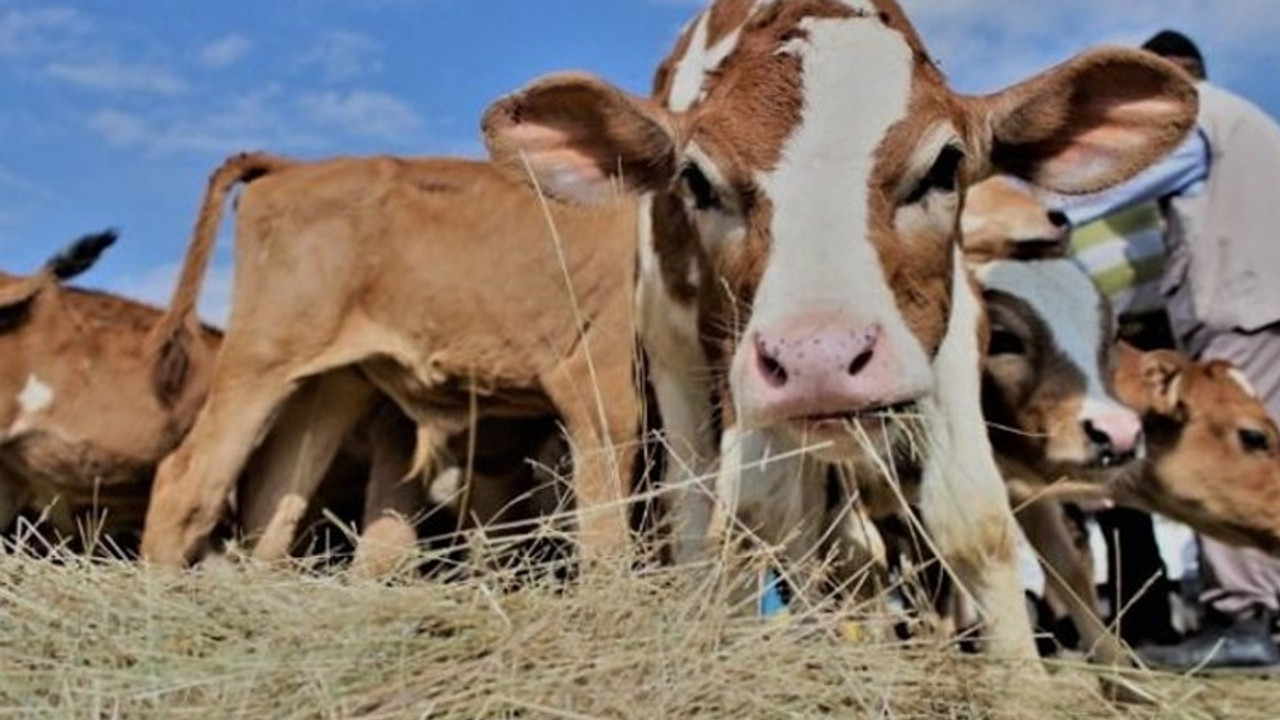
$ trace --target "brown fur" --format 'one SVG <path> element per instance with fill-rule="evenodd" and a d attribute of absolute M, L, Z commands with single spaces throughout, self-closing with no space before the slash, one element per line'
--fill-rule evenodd
<path fill-rule="evenodd" d="M 862 13 L 836 0 L 798 0 L 769 4 L 746 18 L 735 48 L 702 78 L 703 100 L 679 114 L 631 98 L 595 79 L 560 75 L 540 80 L 490 106 L 482 125 L 491 155 L 500 166 L 523 173 L 531 170 L 537 183 L 561 199 L 588 202 L 616 185 L 678 198 L 692 209 L 699 196 L 724 212 L 698 212 L 695 224 L 707 263 L 695 319 L 702 337 L 678 340 L 687 346 L 672 352 L 673 362 L 692 362 L 689 344 L 702 343 L 708 366 L 671 374 L 671 386 L 685 383 L 677 392 L 690 425 L 702 421 L 692 409 L 708 396 L 719 395 L 727 426 L 735 421 L 727 376 L 741 330 L 747 326 L 773 243 L 770 219 L 780 211 L 756 178 L 776 168 L 806 109 L 800 57 L 779 50 L 806 39 L 805 18 L 850 18 L 848 22 L 881 23 L 901 34 L 914 60 L 908 117 L 887 133 L 875 154 L 867 192 L 868 227 L 839 228 L 854 242 L 871 242 L 900 312 L 927 355 L 935 356 L 953 319 L 954 261 L 964 186 L 1007 165 L 1055 190 L 1076 192 L 1117 183 L 1174 146 L 1195 120 L 1195 93 L 1185 77 L 1131 52 L 1110 51 L 1086 55 L 999 95 L 979 98 L 957 96 L 949 90 L 896 2 L 877 1 L 878 14 Z M 982 477 L 970 483 L 963 500 L 974 500 L 962 513 L 943 499 L 958 486 L 933 494 L 925 517 L 952 566 L 975 590 L 992 626 L 992 647 L 1026 657 L 1032 650 L 1010 564 L 1014 529 L 989 457 L 964 457 Z M 954 128 L 964 153 L 954 192 L 936 193 L 932 206 L 908 199 L 934 159 L 917 157 L 922 134 L 936 126 Z M 684 253 L 679 261 L 658 260 L 668 297 L 685 288 L 670 272 L 692 267 L 681 237 L 672 243 L 655 238 L 654 248 Z M 952 397 L 949 418 L 978 418 L 977 398 Z M 760 499 L 760 526 L 776 527 L 786 510 L 768 498 Z M 710 200 L 700 191 L 704 183 L 685 168 L 706 163 L 691 148 L 696 147 L 715 166 L 704 173 L 716 192 Z M 659 100 L 668 91 L 678 58 L 667 58 L 654 84 Z M 841 446 L 825 456 L 853 462 L 858 450 Z M 709 12 L 732 15 L 738 0 L 719 0 Z M 902 471 L 917 470 L 903 437 Z M 851 284 L 868 279 L 861 268 L 848 268 Z M 730 241 L 709 227 L 741 229 Z M 931 475 L 944 485 L 955 477 L 946 471 Z M 687 31 L 676 53 L 690 51 Z M 687 316 L 684 327 L 660 331 L 688 335 Z M 765 543 L 783 544 L 784 538 L 761 536 Z M 687 228 L 689 223 L 669 222 L 657 226 Z M 1118 86 L 1112 75 L 1135 86 Z M 939 386 L 959 386 L 936 377 Z M 849 408 L 860 423 L 861 408 Z M 797 498 L 814 488 L 796 488 Z M 966 449 L 982 440 L 964 439 Z"/>
<path fill-rule="evenodd" d="M 230 191 L 238 184 L 287 167 L 290 161 L 258 153 L 242 153 L 229 159 L 210 177 L 207 194 L 198 216 L 195 235 L 200 241 L 192 247 L 184 263 L 170 310 L 152 332 L 147 343 L 156 358 L 151 374 L 155 394 L 163 404 L 171 406 L 177 403 L 184 389 L 194 382 L 192 365 L 197 361 L 192 356 L 196 342 L 194 329 L 199 323 L 196 313 L 197 300 L 217 238 L 222 208 Z"/>
<path fill-rule="evenodd" d="M 160 466 L 143 540 L 143 555 L 162 564 L 178 564 L 198 557 L 252 448 L 268 430 L 278 408 L 301 385 L 343 368 L 352 368 L 409 413 L 419 426 L 465 424 L 473 398 L 481 415 L 560 415 L 575 449 L 576 486 L 585 545 L 617 550 L 627 536 L 622 504 L 638 414 L 632 371 L 633 345 L 630 298 L 635 219 L 634 202 L 619 200 L 604 208 L 584 210 L 552 205 L 549 211 L 562 241 L 564 268 L 536 195 L 480 162 L 383 158 L 337 158 L 314 163 L 262 162 L 275 169 L 246 187 L 241 197 L 237 229 L 236 303 L 206 404 L 187 440 Z M 201 222 L 187 265 L 200 266 L 210 224 Z M 205 209 L 213 208 L 220 184 L 213 181 Z M 312 476 L 298 491 L 308 496 L 320 479 Z M 310 447 L 314 463 L 333 447 Z M 174 297 L 189 297 L 192 274 Z M 438 185 L 456 189 L 444 195 L 428 190 Z"/>
<path fill-rule="evenodd" d="M 1224 361 L 1194 362 L 1174 351 L 1140 352 L 1121 344 L 1116 373 L 1117 393 L 1126 403 L 1145 414 L 1144 426 L 1148 429 L 1149 459 L 1141 475 L 1129 477 L 1119 487 L 1120 499 L 1189 524 L 1201 532 L 1231 544 L 1251 546 L 1280 557 L 1280 432 L 1260 400 L 1245 390 L 1236 379 L 1232 366 Z M 1241 432 L 1257 433 L 1266 440 L 1267 448 L 1257 449 L 1244 446 Z"/>
<path fill-rule="evenodd" d="M 162 315 L 155 308 L 104 293 L 63 287 L 52 264 L 33 277 L 0 276 L 0 296 L 11 301 L 21 295 L 21 311 L 0 329 L 0 418 L 0 481 L 11 504 L 0 508 L 0 526 L 8 526 L 19 511 L 50 511 L 49 518 L 55 531 L 73 536 L 83 530 L 79 522 L 92 518 L 109 535 L 126 535 L 139 529 L 154 468 L 187 431 L 204 394 L 199 382 L 172 404 L 161 403 L 152 393 L 148 380 L 151 361 L 144 349 L 145 337 Z M 33 378 L 53 393 L 47 408 L 25 414 L 18 397 Z M 192 343 L 215 347 L 220 339 L 216 330 L 197 324 Z"/>

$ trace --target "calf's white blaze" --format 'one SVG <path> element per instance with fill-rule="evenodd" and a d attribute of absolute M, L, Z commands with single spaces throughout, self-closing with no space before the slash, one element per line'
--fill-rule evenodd
<path fill-rule="evenodd" d="M 1110 338 L 1102 335 L 1108 319 L 1103 316 L 1104 306 L 1098 290 L 1081 266 L 1068 258 L 1037 261 L 993 261 L 977 267 L 978 281 L 986 288 L 1013 296 L 1026 303 L 1046 326 L 1058 348 L 1085 377 L 1086 387 L 1083 414 L 1088 415 L 1098 411 L 1122 411 L 1123 407 L 1107 391 L 1099 361 Z"/>
<path fill-rule="evenodd" d="M 795 40 L 780 51 L 797 54 L 803 61 L 804 112 L 798 127 L 784 145 L 781 161 L 775 171 L 763 174 L 757 179 L 773 207 L 771 251 L 755 298 L 746 336 L 733 361 L 731 380 L 746 425 L 752 425 L 752 402 L 744 374 L 750 372 L 751 342 L 757 331 L 785 326 L 804 315 L 826 315 L 847 319 L 851 333 L 879 324 L 882 345 L 892 347 L 898 356 L 903 389 L 924 394 L 931 385 L 929 358 L 902 318 L 876 250 L 868 237 L 868 191 L 876 151 L 891 127 L 906 116 L 912 88 L 912 53 L 903 36 L 872 18 L 805 19 L 806 38 Z"/>

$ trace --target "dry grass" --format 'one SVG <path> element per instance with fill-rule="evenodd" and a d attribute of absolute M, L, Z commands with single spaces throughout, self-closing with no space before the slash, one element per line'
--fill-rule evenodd
<path fill-rule="evenodd" d="M 974 718 L 991 716 L 994 699 L 1019 688 L 999 666 L 936 647 L 845 642 L 826 620 L 808 619 L 783 627 L 749 618 L 731 618 L 714 590 L 674 576 L 599 568 L 571 587 L 548 582 L 518 591 L 504 591 L 498 576 L 483 576 L 449 584 L 419 580 L 389 585 L 349 582 L 340 576 L 296 568 L 272 569 L 241 563 L 216 565 L 185 573 L 159 573 L 131 563 L 67 557 L 42 560 L 20 553 L 0 554 L 0 714 L 17 717 L 368 718 L 416 717 L 449 718 Z M 1008 715 L 1032 718 L 1277 718 L 1275 685 L 1258 681 L 1143 680 L 1172 702 L 1163 707 L 1120 710 L 1099 699 L 1093 676 L 1081 668 L 1057 667 L 1051 685 L 1003 706 Z"/>

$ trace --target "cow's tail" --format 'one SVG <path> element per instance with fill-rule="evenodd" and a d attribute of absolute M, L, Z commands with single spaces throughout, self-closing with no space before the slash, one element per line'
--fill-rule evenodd
<path fill-rule="evenodd" d="M 45 262 L 43 270 L 45 274 L 58 281 L 70 280 L 91 269 L 105 251 L 117 241 L 119 232 L 115 229 L 108 229 L 100 232 L 84 235 Z"/>
<path fill-rule="evenodd" d="M 215 246 L 227 197 L 237 185 L 251 181 L 294 165 L 294 161 L 263 153 L 241 153 L 228 159 L 211 175 L 193 234 L 170 305 L 150 333 L 148 344 L 153 359 L 152 372 L 153 391 L 165 407 L 172 407 L 181 396 L 186 385 L 191 361 L 190 344 L 200 333 L 200 321 L 197 314 L 197 301 Z"/>
<path fill-rule="evenodd" d="M 45 262 L 40 271 L 25 278 L 14 278 L 0 287 L 0 331 L 12 330 L 26 317 L 26 310 L 34 297 L 44 289 L 61 281 L 72 279 L 91 268 L 103 252 L 115 242 L 118 234 L 113 228 L 97 233 L 84 235 Z"/>

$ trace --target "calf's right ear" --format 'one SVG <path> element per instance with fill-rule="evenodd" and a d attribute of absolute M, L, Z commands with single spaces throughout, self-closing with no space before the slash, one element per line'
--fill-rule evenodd
<path fill-rule="evenodd" d="M 678 165 L 674 124 L 670 116 L 648 101 L 635 97 L 592 75 L 575 73 L 549 75 L 497 101 L 486 110 L 482 122 L 483 135 L 493 162 L 531 182 L 538 190 L 558 199 L 585 204 L 608 202 L 623 191 L 645 191 L 666 188 L 675 177 Z"/>

